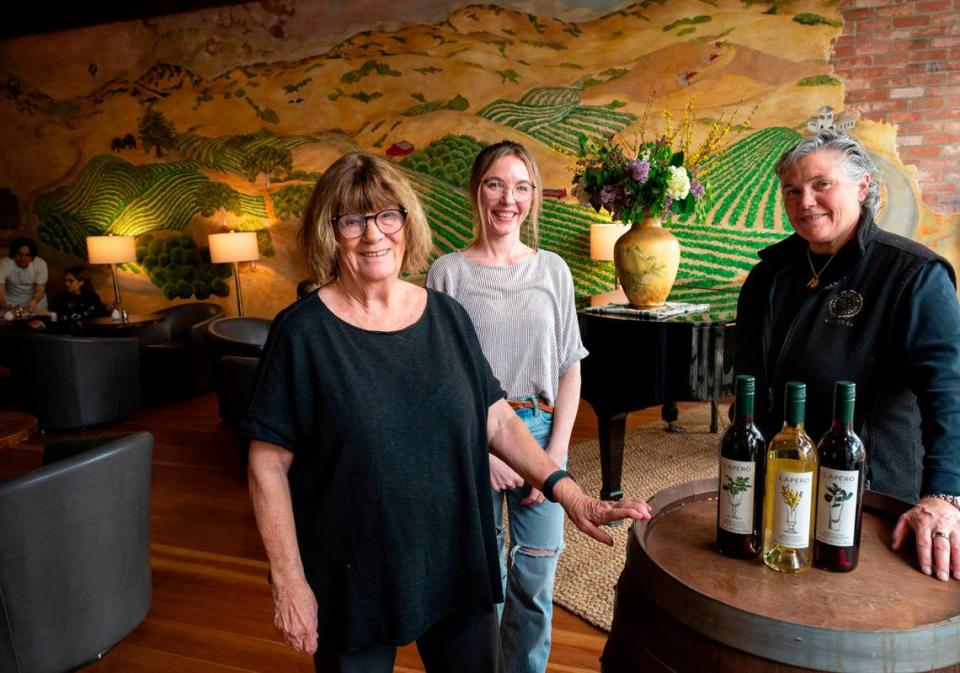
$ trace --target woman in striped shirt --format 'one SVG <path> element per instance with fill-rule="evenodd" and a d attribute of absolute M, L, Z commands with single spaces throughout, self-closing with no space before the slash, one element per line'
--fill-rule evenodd
<path fill-rule="evenodd" d="M 475 326 L 484 353 L 514 409 L 549 456 L 560 468 L 566 465 L 569 440 L 578 406 L 581 380 L 579 360 L 588 355 L 581 341 L 575 310 L 572 276 L 561 256 L 538 248 L 538 218 L 542 205 L 539 170 L 530 152 L 517 142 L 505 141 L 484 148 L 474 161 L 469 185 L 476 226 L 475 239 L 466 249 L 437 258 L 428 273 L 427 286 L 447 293 L 463 304 Z M 501 551 L 501 570 L 505 599 L 501 614 L 501 641 L 506 671 L 540 673 L 546 669 L 550 647 L 553 584 L 559 555 L 563 545 L 563 511 L 494 455 L 490 455 L 493 508 Z M 503 508 L 506 503 L 509 521 L 509 555 L 504 548 Z"/>

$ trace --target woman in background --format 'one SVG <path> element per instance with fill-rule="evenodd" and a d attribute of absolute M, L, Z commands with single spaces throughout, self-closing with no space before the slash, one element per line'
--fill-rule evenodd
<path fill-rule="evenodd" d="M 50 305 L 50 310 L 64 327 L 60 329 L 76 334 L 80 334 L 80 323 L 87 319 L 105 316 L 110 314 L 92 285 L 89 272 L 85 267 L 75 266 L 66 270 L 64 274 L 65 289 L 60 292 L 55 296 Z"/>
<path fill-rule="evenodd" d="M 580 398 L 580 360 L 588 354 L 581 342 L 575 309 L 572 277 L 566 264 L 558 255 L 537 248 L 538 218 L 542 205 L 539 170 L 530 152 L 517 142 L 505 141 L 484 148 L 474 160 L 469 187 L 476 225 L 475 239 L 466 249 L 437 258 L 428 273 L 427 286 L 448 293 L 465 307 L 477 331 L 481 346 L 512 407 L 556 466 L 566 466 L 569 441 Z M 541 673 L 546 669 L 551 643 L 552 602 L 555 573 L 563 542 L 563 511 L 496 456 L 490 456 L 490 478 L 505 601 L 501 609 L 501 643 L 506 671 L 513 673 Z M 503 510 L 505 502 L 509 519 L 509 555 L 504 547 Z"/>

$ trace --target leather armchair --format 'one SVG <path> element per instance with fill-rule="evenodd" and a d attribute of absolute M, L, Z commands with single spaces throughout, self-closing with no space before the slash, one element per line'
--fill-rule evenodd
<path fill-rule="evenodd" d="M 111 440 L 0 484 L 0 671 L 15 673 L 62 673 L 99 657 L 128 634 L 145 618 L 151 603 L 150 540 L 151 466 L 153 438 L 149 433 L 140 432 Z M 59 448 L 60 453 L 70 454 L 83 445 Z"/>
<path fill-rule="evenodd" d="M 269 332 L 271 321 L 258 318 L 223 318 L 210 323 L 207 333 L 216 381 L 219 412 L 222 419 L 234 426 L 241 421 L 251 398 L 257 364 Z"/>
<path fill-rule="evenodd" d="M 194 395 L 212 389 L 214 381 L 205 333 L 207 326 L 225 313 L 219 304 L 206 302 L 183 303 L 156 312 L 165 316 L 163 321 L 141 328 L 136 334 L 141 344 L 142 381 L 145 387 L 144 393 L 146 397 L 160 399 L 174 395 Z"/>
<path fill-rule="evenodd" d="M 38 417 L 40 428 L 46 431 L 80 428 L 108 422 L 128 415 L 140 409 L 140 368 L 139 343 L 136 338 L 81 337 L 35 334 L 18 334 L 9 341 L 16 354 L 12 361 L 16 393 L 21 404 Z"/>

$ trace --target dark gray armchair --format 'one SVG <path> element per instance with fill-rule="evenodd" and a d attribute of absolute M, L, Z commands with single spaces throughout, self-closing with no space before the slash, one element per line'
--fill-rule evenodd
<path fill-rule="evenodd" d="M 156 312 L 165 316 L 163 321 L 139 329 L 136 334 L 142 345 L 142 381 L 145 387 L 144 394 L 152 399 L 162 399 L 174 396 L 188 396 L 211 390 L 214 380 L 205 333 L 207 326 L 215 320 L 223 316 L 224 311 L 220 305 L 207 302 L 182 303 Z"/>
<path fill-rule="evenodd" d="M 102 443 L 91 439 L 57 441 L 52 452 L 67 457 L 0 484 L 0 671 L 12 673 L 62 673 L 99 657 L 133 630 L 145 617 L 151 604 L 150 539 L 151 466 L 153 438 L 149 433 L 139 432 Z"/>
<path fill-rule="evenodd" d="M 35 334 L 19 334 L 8 340 L 15 355 L 12 362 L 18 400 L 26 409 L 37 415 L 41 429 L 48 431 L 87 427 L 127 416 L 140 408 L 140 362 L 139 343 L 136 338 L 79 337 Z"/>
<path fill-rule="evenodd" d="M 251 398 L 256 368 L 270 329 L 271 321 L 258 318 L 222 318 L 211 323 L 206 331 L 215 374 L 219 412 L 222 419 L 234 426 L 241 421 Z"/>

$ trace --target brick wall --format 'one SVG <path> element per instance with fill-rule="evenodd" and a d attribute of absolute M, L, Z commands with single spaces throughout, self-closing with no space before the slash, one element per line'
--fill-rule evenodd
<path fill-rule="evenodd" d="M 903 163 L 917 165 L 919 182 L 924 201 L 931 209 L 944 213 L 960 213 L 960 0 L 843 0 L 839 7 L 845 21 L 843 32 L 834 45 L 832 66 L 846 84 L 845 108 L 858 111 L 863 118 L 899 125 L 898 148 Z"/>

